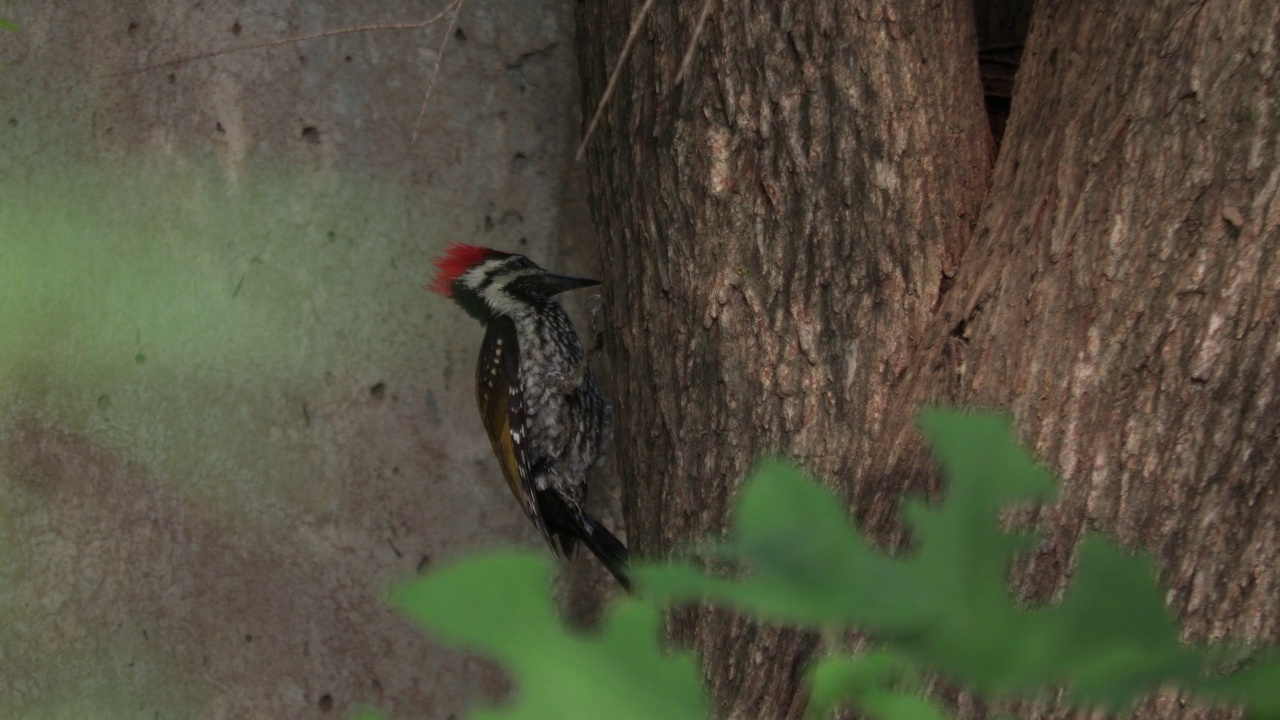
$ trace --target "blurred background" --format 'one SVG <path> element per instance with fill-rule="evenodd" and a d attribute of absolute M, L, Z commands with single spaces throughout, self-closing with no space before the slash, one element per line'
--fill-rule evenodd
<path fill-rule="evenodd" d="M 554 0 L 471 0 L 426 28 L 366 31 L 254 49 L 246 46 L 289 37 L 374 24 L 420 22 L 456 5 L 413 2 L 157 1 L 52 3 L 17 0 L 0 9 L 22 32 L 0 34 L 0 718 L 299 718 L 345 716 L 364 703 L 398 718 L 450 718 L 480 699 L 502 697 L 507 682 L 491 665 L 440 646 L 414 629 L 380 599 L 387 588 L 426 568 L 478 549 L 540 542 L 503 485 L 477 417 L 471 382 L 482 329 L 451 304 L 426 292 L 433 258 L 453 240 L 521 251 L 548 267 L 587 275 L 597 272 L 581 176 L 571 161 L 580 128 L 570 6 Z M 573 570 L 589 596 L 598 571 L 581 557 Z M 440 70 L 419 124 L 419 112 L 438 60 Z M 576 314 L 588 300 L 581 293 L 566 300 Z"/>

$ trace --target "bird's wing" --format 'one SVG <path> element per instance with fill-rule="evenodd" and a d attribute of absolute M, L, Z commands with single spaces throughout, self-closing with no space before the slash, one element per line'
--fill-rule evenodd
<path fill-rule="evenodd" d="M 557 550 L 539 510 L 531 476 L 534 463 L 525 444 L 527 419 L 522 392 L 518 379 L 519 363 L 518 338 L 513 320 L 501 315 L 490 322 L 482 344 L 477 365 L 476 388 L 479 409 L 493 449 L 510 490 L 553 551 Z"/>

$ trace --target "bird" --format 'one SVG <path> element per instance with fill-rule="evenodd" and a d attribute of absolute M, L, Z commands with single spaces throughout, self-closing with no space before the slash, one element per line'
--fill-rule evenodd
<path fill-rule="evenodd" d="M 612 404 L 601 392 L 578 333 L 556 296 L 567 291 L 601 285 L 599 280 L 554 273 L 541 268 L 524 255 L 454 242 L 435 260 L 436 274 L 430 290 L 452 300 L 486 329 L 476 365 L 475 392 L 481 418 L 506 482 L 518 503 L 557 558 L 571 557 L 578 541 L 585 545 L 628 592 L 632 589 L 626 546 L 585 509 L 588 472 L 602 461 L 612 430 Z M 599 334 L 592 353 L 600 348 Z"/>

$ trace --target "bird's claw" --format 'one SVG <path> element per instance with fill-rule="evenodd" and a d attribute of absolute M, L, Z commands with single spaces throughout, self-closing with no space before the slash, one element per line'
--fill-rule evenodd
<path fill-rule="evenodd" d="M 583 359 L 573 371 L 566 373 L 555 371 L 548 372 L 548 376 L 558 387 L 563 394 L 571 394 L 579 389 L 586 373 L 591 364 L 603 349 L 604 331 L 599 327 L 597 319 L 603 309 L 601 295 L 596 294 L 589 297 L 587 303 L 587 310 L 591 334 L 594 339 L 592 344 L 587 350 Z"/>
<path fill-rule="evenodd" d="M 588 363 L 597 354 L 602 350 L 604 330 L 599 325 L 598 318 L 603 309 L 602 295 L 598 294 L 594 294 L 587 299 L 589 325 L 592 338 L 594 338 L 592 346 L 588 353 Z"/>

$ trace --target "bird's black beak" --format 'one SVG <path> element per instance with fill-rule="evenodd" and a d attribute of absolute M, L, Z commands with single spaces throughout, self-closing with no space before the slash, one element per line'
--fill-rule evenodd
<path fill-rule="evenodd" d="M 574 276 L 553 274 L 544 272 L 540 278 L 551 296 L 562 292 L 600 285 L 600 281 L 594 279 Z"/>

